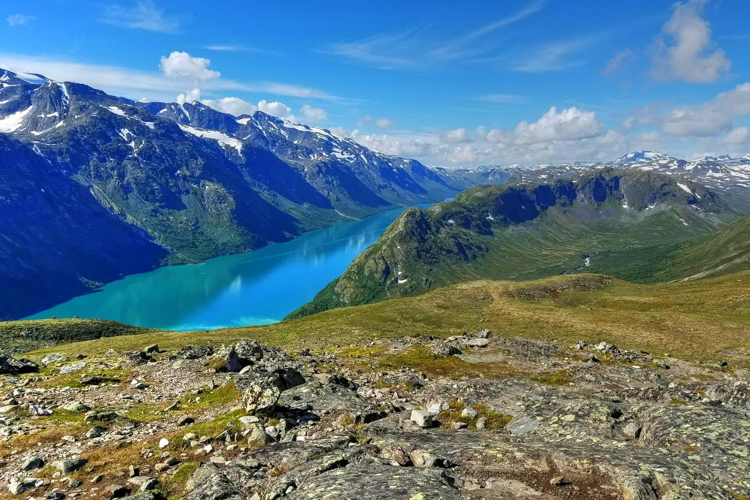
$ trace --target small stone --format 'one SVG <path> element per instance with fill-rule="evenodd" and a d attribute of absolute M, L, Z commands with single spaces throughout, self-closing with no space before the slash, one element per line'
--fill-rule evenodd
<path fill-rule="evenodd" d="M 177 421 L 178 426 L 184 426 L 189 425 L 195 422 L 195 421 L 192 417 L 188 416 L 183 416 Z"/>
<path fill-rule="evenodd" d="M 479 331 L 476 335 L 477 338 L 484 339 L 490 338 L 492 335 L 491 330 L 487 329 L 484 329 Z"/>
<path fill-rule="evenodd" d="M 641 427 L 638 423 L 634 422 L 629 422 L 623 429 L 623 433 L 627 436 L 633 439 L 639 439 L 641 432 Z"/>
<path fill-rule="evenodd" d="M 253 424 L 256 424 L 260 422 L 259 418 L 255 416 L 244 416 L 239 418 L 240 423 L 241 423 L 244 428 L 249 429 L 253 428 Z M 186 438 L 187 440 L 187 435 Z"/>
<path fill-rule="evenodd" d="M 147 384 L 140 382 L 137 380 L 132 380 L 131 383 L 131 387 L 140 390 L 146 389 L 148 387 Z"/>
<path fill-rule="evenodd" d="M 68 487 L 71 488 L 77 488 L 81 486 L 82 484 L 83 483 L 79 480 L 75 479 L 70 479 L 68 482 Z"/>
<path fill-rule="evenodd" d="M 566 480 L 564 476 L 555 476 L 557 477 L 553 477 L 550 481 L 551 486 L 559 486 L 557 487 L 563 486 L 570 483 L 566 481 Z"/>
<path fill-rule="evenodd" d="M 466 341 L 466 345 L 469 347 L 478 348 L 483 348 L 488 346 L 489 344 L 489 340 L 485 338 L 473 338 Z"/>
<path fill-rule="evenodd" d="M 93 483 L 98 483 L 102 481 L 104 477 L 102 476 L 104 475 L 97 475 L 93 477 L 91 481 Z"/>
<path fill-rule="evenodd" d="M 80 412 L 89 411 L 91 408 L 87 405 L 79 401 L 75 401 L 62 406 L 62 409 L 72 412 Z"/>
<path fill-rule="evenodd" d="M 480 417 L 476 422 L 476 427 L 478 430 L 482 430 L 486 429 L 486 427 L 488 419 L 485 417 Z"/>
<path fill-rule="evenodd" d="M 154 468 L 157 472 L 162 472 L 170 468 L 169 467 L 167 464 L 163 463 L 159 463 L 155 465 Z"/>
<path fill-rule="evenodd" d="M 190 441 L 197 440 L 198 438 L 197 434 L 191 432 L 184 435 L 183 438 L 186 441 Z"/>
<path fill-rule="evenodd" d="M 133 478 L 134 477 L 139 476 L 140 473 L 139 468 L 135 467 L 134 465 L 130 465 L 128 471 L 129 477 Z"/>
<path fill-rule="evenodd" d="M 168 439 L 164 438 L 161 438 L 158 445 L 159 445 L 159 448 L 162 449 L 166 447 L 170 444 Z"/>
<path fill-rule="evenodd" d="M 169 458 L 168 456 L 164 462 L 167 466 L 172 467 L 178 465 L 180 462 L 177 458 L 173 457 L 170 456 Z"/>
<path fill-rule="evenodd" d="M 459 430 L 467 428 L 469 426 L 464 422 L 455 422 L 452 424 L 452 428 L 455 430 Z"/>
<path fill-rule="evenodd" d="M 91 439 L 102 436 L 107 430 L 106 428 L 98 425 L 94 425 L 90 430 L 86 432 L 85 436 Z"/>
<path fill-rule="evenodd" d="M 418 425 L 419 427 L 426 428 L 432 427 L 433 423 L 433 415 L 426 411 L 420 410 L 412 410 L 410 420 Z"/>
<path fill-rule="evenodd" d="M 477 417 L 478 415 L 478 411 L 470 407 L 467 407 L 463 409 L 461 413 L 461 417 L 466 418 L 473 419 Z"/>
<path fill-rule="evenodd" d="M 64 493 L 60 491 L 55 491 L 48 493 L 45 497 L 46 499 L 51 500 L 64 500 L 66 497 L 65 493 Z"/>

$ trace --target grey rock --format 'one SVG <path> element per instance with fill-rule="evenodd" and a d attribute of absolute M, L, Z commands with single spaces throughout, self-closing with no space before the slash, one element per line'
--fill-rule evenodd
<path fill-rule="evenodd" d="M 175 355 L 179 359 L 198 359 L 211 356 L 215 353 L 213 346 L 186 346 L 179 349 Z"/>
<path fill-rule="evenodd" d="M 487 329 L 484 329 L 479 331 L 476 335 L 477 338 L 486 339 L 491 337 L 492 335 L 491 330 Z"/>
<path fill-rule="evenodd" d="M 433 426 L 433 415 L 426 411 L 422 410 L 416 410 L 416 409 L 411 411 L 410 420 L 416 424 L 420 427 L 425 428 L 429 428 Z"/>
<path fill-rule="evenodd" d="M 524 417 L 517 419 L 513 420 L 508 427 L 508 429 L 513 436 L 521 436 L 529 433 L 535 430 L 539 427 L 539 422 L 536 418 L 532 417 Z"/>
<path fill-rule="evenodd" d="M 39 366 L 32 361 L 24 358 L 16 359 L 9 355 L 5 354 L 0 354 L 0 375 L 10 374 L 11 375 L 16 375 L 26 373 L 39 372 Z"/>
<path fill-rule="evenodd" d="M 269 375 L 265 376 L 254 377 L 253 380 L 246 384 L 242 399 L 245 410 L 249 413 L 271 413 L 275 408 L 281 395 L 280 382 L 278 375 L 274 377 Z"/>
<path fill-rule="evenodd" d="M 642 427 L 636 422 L 629 422 L 622 430 L 623 434 L 633 439 L 636 439 L 640 437 Z"/>
<path fill-rule="evenodd" d="M 44 460 L 40 457 L 36 456 L 28 459 L 22 464 L 21 469 L 23 471 L 27 471 L 42 468 L 45 464 Z"/>
<path fill-rule="evenodd" d="M 55 467 L 62 472 L 63 475 L 66 475 L 78 470 L 87 464 L 89 460 L 81 458 L 73 459 L 61 460 L 54 463 Z"/>
<path fill-rule="evenodd" d="M 466 341 L 465 344 L 467 347 L 478 348 L 483 348 L 488 346 L 489 344 L 489 340 L 485 338 L 473 338 Z"/>
<path fill-rule="evenodd" d="M 95 425 L 87 431 L 85 435 L 86 437 L 91 439 L 102 436 L 107 430 L 104 426 Z"/>
<path fill-rule="evenodd" d="M 458 355 L 462 354 L 461 350 L 456 347 L 456 346 L 448 344 L 444 344 L 433 347 L 430 351 L 430 353 L 437 357 L 446 357 L 454 355 Z"/>
<path fill-rule="evenodd" d="M 81 412 L 90 410 L 89 406 L 79 401 L 75 401 L 62 406 L 62 408 L 68 411 L 75 412 Z"/>
<path fill-rule="evenodd" d="M 199 466 L 187 481 L 185 487 L 185 492 L 188 493 L 203 485 L 214 475 L 218 472 L 218 468 L 212 462 L 204 463 Z"/>
<path fill-rule="evenodd" d="M 66 365 L 60 368 L 60 374 L 68 374 L 83 370 L 87 366 L 87 362 L 80 362 L 76 363 L 73 363 L 69 365 Z"/>
<path fill-rule="evenodd" d="M 52 363 L 59 363 L 68 362 L 71 358 L 56 353 L 52 353 L 47 355 L 42 358 L 41 363 L 46 366 Z"/>
<path fill-rule="evenodd" d="M 129 488 L 123 485 L 114 484 L 107 487 L 107 490 L 111 498 L 122 498 L 128 496 L 130 492 Z"/>
<path fill-rule="evenodd" d="M 472 419 L 476 418 L 478 415 L 478 411 L 473 408 L 469 407 L 466 407 L 462 410 L 461 415 L 462 417 Z"/>
<path fill-rule="evenodd" d="M 188 416 L 183 416 L 179 418 L 178 423 L 177 421 L 178 426 L 184 426 L 189 425 L 195 422 L 195 421 L 192 417 Z"/>

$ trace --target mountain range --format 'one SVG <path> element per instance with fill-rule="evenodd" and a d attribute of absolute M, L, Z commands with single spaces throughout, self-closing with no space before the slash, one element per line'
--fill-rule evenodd
<path fill-rule="evenodd" d="M 740 158 L 733 158 L 728 155 L 708 156 L 690 161 L 676 158 L 663 153 L 648 151 L 636 151 L 609 162 L 585 163 L 580 162 L 529 166 L 518 165 L 500 166 L 487 166 L 474 169 L 460 169 L 440 172 L 445 176 L 453 178 L 456 182 L 470 185 L 483 184 L 494 184 L 506 182 L 526 182 L 537 183 L 559 178 L 569 178 L 575 175 L 599 169 L 615 168 L 657 172 L 689 179 L 716 191 L 736 209 L 750 214 L 750 153 Z"/>
<path fill-rule="evenodd" d="M 237 118 L 200 104 L 136 103 L 78 83 L 58 82 L 36 75 L 0 71 L 0 225 L 4 228 L 0 243 L 0 318 L 20 317 L 128 274 L 146 271 L 163 264 L 198 262 L 214 256 L 249 251 L 298 236 L 304 231 L 329 226 L 332 222 L 359 218 L 392 208 L 442 200 L 463 188 L 416 161 L 383 155 L 322 129 L 287 122 L 261 112 Z"/>
<path fill-rule="evenodd" d="M 472 188 L 459 194 L 454 201 L 439 203 L 426 210 L 410 209 L 394 222 L 377 243 L 361 254 L 339 278 L 330 284 L 309 304 L 292 314 L 296 317 L 344 306 L 363 304 L 398 297 L 420 294 L 435 288 L 478 279 L 527 280 L 567 273 L 596 272 L 637 282 L 715 275 L 750 268 L 747 219 L 725 228 L 725 224 L 736 219 L 739 214 L 714 191 L 689 180 L 652 171 L 607 168 L 588 171 L 571 178 L 536 184 L 526 182 Z"/>

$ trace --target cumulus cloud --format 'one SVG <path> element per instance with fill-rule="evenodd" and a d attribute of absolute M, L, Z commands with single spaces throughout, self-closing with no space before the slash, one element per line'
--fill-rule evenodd
<path fill-rule="evenodd" d="M 730 91 L 719 94 L 716 98 L 697 106 L 676 108 L 663 119 L 662 130 L 667 133 L 677 136 L 714 137 L 732 129 L 734 118 L 741 116 L 750 115 L 750 83 L 744 83 Z"/>
<path fill-rule="evenodd" d="M 191 81 L 197 83 L 207 82 L 218 79 L 221 75 L 220 72 L 208 69 L 211 63 L 208 58 L 195 57 L 186 52 L 173 51 L 169 56 L 162 56 L 160 60 L 160 68 L 164 75 L 173 79 Z"/>
<path fill-rule="evenodd" d="M 441 135 L 441 139 L 446 143 L 453 144 L 463 144 L 472 142 L 472 140 L 465 128 L 459 128 L 454 130 L 450 130 Z"/>
<path fill-rule="evenodd" d="M 537 121 L 532 123 L 523 122 L 519 123 L 514 132 L 514 141 L 519 144 L 531 144 L 556 141 L 577 140 L 593 137 L 600 134 L 604 126 L 596 117 L 595 112 L 582 111 L 576 107 L 564 109 L 558 112 L 557 107 L 553 107 Z"/>
<path fill-rule="evenodd" d="M 20 14 L 14 14 L 6 18 L 8 25 L 13 27 L 16 26 L 20 26 L 25 25 L 37 18 L 35 16 Z"/>
<path fill-rule="evenodd" d="M 135 29 L 141 29 L 155 32 L 174 33 L 180 30 L 180 22 L 174 17 L 166 15 L 162 9 L 157 8 L 153 2 L 149 0 L 143 0 L 130 7 L 124 7 L 116 4 L 108 6 L 105 10 L 101 20 L 106 23 L 123 27 Z"/>
<path fill-rule="evenodd" d="M 327 119 L 327 113 L 324 109 L 320 108 L 315 108 L 307 104 L 306 104 L 301 107 L 302 114 L 305 120 L 309 122 L 323 121 Z"/>
<path fill-rule="evenodd" d="M 245 114 L 251 115 L 258 110 L 257 106 L 240 98 L 234 97 L 227 97 L 215 100 L 201 100 L 202 103 L 219 111 L 233 115 L 238 116 Z"/>
<path fill-rule="evenodd" d="M 258 109 L 263 112 L 288 121 L 297 122 L 297 119 L 292 112 L 291 108 L 280 102 L 268 102 L 265 100 L 261 100 L 258 104 Z"/>
<path fill-rule="evenodd" d="M 654 57 L 652 63 L 652 76 L 658 80 L 676 79 L 694 83 L 708 83 L 716 81 L 722 74 L 730 69 L 731 63 L 723 50 L 715 47 L 709 22 L 701 17 L 708 0 L 689 0 L 684 3 L 675 3 L 673 15 L 663 28 L 663 37 L 657 40 L 654 47 Z"/>

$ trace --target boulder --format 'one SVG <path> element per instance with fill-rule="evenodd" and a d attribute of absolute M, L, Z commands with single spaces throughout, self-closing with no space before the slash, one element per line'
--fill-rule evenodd
<path fill-rule="evenodd" d="M 47 355 L 42 358 L 41 363 L 46 366 L 46 365 L 59 362 L 59 363 L 66 362 L 70 360 L 70 358 L 56 353 L 52 353 Z"/>
<path fill-rule="evenodd" d="M 34 362 L 24 358 L 16 359 L 9 355 L 5 354 L 0 354 L 0 375 L 10 374 L 13 375 L 38 372 L 40 367 Z"/>

